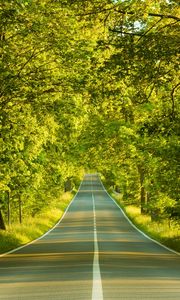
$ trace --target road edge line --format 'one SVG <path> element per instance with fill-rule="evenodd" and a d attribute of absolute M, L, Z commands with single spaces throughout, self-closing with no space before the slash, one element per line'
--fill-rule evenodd
<path fill-rule="evenodd" d="M 121 211 L 125 217 L 132 226 L 133 227 L 144 236 L 153 242 L 159 245 L 169 251 L 179 256 L 180 256 L 180 253 L 162 244 L 149 236 L 142 231 L 138 228 L 136 226 L 128 217 L 121 207 L 120 206 L 112 197 L 107 191 L 104 186 L 100 178 L 99 176 L 99 178 L 103 188 L 106 193 L 116 205 Z"/>
<path fill-rule="evenodd" d="M 57 223 L 51 228 L 41 236 L 32 241 L 27 243 L 27 244 L 20 246 L 7 252 L 0 254 L 0 258 L 8 255 L 24 248 L 32 244 L 41 239 L 47 235 L 57 227 L 61 222 L 65 216 L 69 208 L 74 201 L 78 194 L 82 184 L 83 180 L 82 180 L 76 193 L 69 204 L 68 205 L 66 209 L 61 217 Z"/>

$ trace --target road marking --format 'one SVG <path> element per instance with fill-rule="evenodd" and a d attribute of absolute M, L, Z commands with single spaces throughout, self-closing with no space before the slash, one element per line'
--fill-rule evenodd
<path fill-rule="evenodd" d="M 180 256 L 180 253 L 164 245 L 150 237 L 139 229 L 139 228 L 136 227 L 128 217 L 121 207 L 120 206 L 111 196 L 107 191 L 104 186 L 100 178 L 100 177 L 99 175 L 99 179 L 101 183 L 102 187 L 104 191 L 115 204 L 121 211 L 124 216 L 131 225 L 134 228 L 146 238 L 157 244 L 163 248 L 167 250 L 172 253 L 176 254 L 176 255 Z"/>
<path fill-rule="evenodd" d="M 32 241 L 27 243 L 27 244 L 20 246 L 14 249 L 4 253 L 0 254 L 0 257 L 3 257 L 22 249 L 36 242 L 37 241 L 42 239 L 43 238 L 56 228 L 61 222 L 64 218 L 69 208 L 76 198 L 82 186 L 84 179 L 83 179 L 80 184 L 79 188 L 77 192 L 67 207 L 65 211 L 58 222 L 50 229 L 45 233 L 41 236 Z"/>
<path fill-rule="evenodd" d="M 99 262 L 99 252 L 97 236 L 96 216 L 95 205 L 95 201 L 94 196 L 92 191 L 93 208 L 94 226 L 94 250 L 93 269 L 93 279 L 92 296 L 92 300 L 103 300 L 103 296 L 102 285 L 100 269 Z"/>

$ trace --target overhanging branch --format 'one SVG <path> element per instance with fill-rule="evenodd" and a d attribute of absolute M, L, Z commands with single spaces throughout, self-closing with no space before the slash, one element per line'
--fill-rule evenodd
<path fill-rule="evenodd" d="M 180 18 L 176 16 L 170 15 L 161 14 L 153 13 L 149 13 L 146 15 L 150 16 L 162 18 L 165 18 L 172 19 L 180 21 Z M 122 14 L 132 15 L 136 14 L 134 12 L 130 11 L 129 12 L 125 10 L 118 10 L 118 12 Z"/>
<path fill-rule="evenodd" d="M 129 32 L 125 32 L 120 30 L 114 29 L 108 29 L 112 32 L 119 33 L 119 34 L 124 35 L 137 36 L 141 36 L 139 37 L 143 36 L 143 32 L 142 34 L 140 33 Z"/>
<path fill-rule="evenodd" d="M 93 15 L 105 12 L 112 11 L 114 10 L 115 11 L 121 14 L 126 15 L 135 15 L 135 12 L 131 11 L 124 10 L 120 9 L 118 9 L 118 5 L 116 5 L 109 8 L 98 9 L 96 10 L 92 10 L 88 12 L 80 14 L 77 15 L 83 17 L 84 16 Z M 179 21 L 180 21 L 180 18 L 176 16 L 168 14 L 152 13 L 148 13 L 147 15 L 151 17 L 155 17 L 167 19 L 173 19 Z"/>

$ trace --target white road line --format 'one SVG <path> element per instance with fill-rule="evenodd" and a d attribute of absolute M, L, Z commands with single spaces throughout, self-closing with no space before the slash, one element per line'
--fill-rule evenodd
<path fill-rule="evenodd" d="M 95 205 L 95 201 L 94 196 L 92 191 L 93 208 L 94 224 L 94 251 L 93 270 L 93 279 L 92 296 L 92 300 L 103 300 L 103 294 L 101 276 L 99 262 L 99 252 L 97 236 L 96 217 Z"/>
<path fill-rule="evenodd" d="M 83 183 L 83 179 L 80 184 L 79 188 L 77 192 L 67 207 L 65 211 L 58 222 L 49 230 L 44 234 L 38 238 L 26 244 L 14 249 L 9 251 L 2 254 L 0 254 L 0 257 L 3 257 L 7 255 L 15 252 L 32 244 L 41 239 L 47 235 L 59 225 L 65 216 L 69 208 L 74 201 L 80 190 Z"/>
<path fill-rule="evenodd" d="M 107 191 L 104 186 L 100 178 L 100 177 L 99 175 L 99 179 L 101 183 L 103 189 L 110 198 L 121 211 L 122 212 L 124 216 L 131 225 L 133 227 L 140 233 L 145 237 L 155 243 L 172 253 L 177 254 L 175 255 L 180 255 L 180 253 L 164 245 L 150 237 L 139 229 L 139 228 L 136 227 L 128 217 L 120 206 L 111 196 Z"/>

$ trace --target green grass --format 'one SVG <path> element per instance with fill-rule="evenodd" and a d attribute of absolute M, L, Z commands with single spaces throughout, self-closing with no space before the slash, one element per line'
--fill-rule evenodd
<path fill-rule="evenodd" d="M 115 199 L 118 204 L 120 204 L 124 211 L 128 217 L 136 227 L 152 238 L 175 251 L 180 252 L 180 226 L 176 223 L 171 222 L 171 226 L 170 227 L 169 220 L 166 219 L 161 221 L 152 221 L 150 216 L 148 214 L 144 214 L 142 215 L 140 211 L 140 208 L 134 205 L 126 205 L 122 202 L 121 197 L 122 196 L 118 195 L 112 194 L 113 198 Z"/>
<path fill-rule="evenodd" d="M 45 210 L 35 217 L 26 219 L 23 224 L 15 224 L 8 226 L 6 231 L 0 230 L 0 253 L 3 253 L 13 249 L 30 242 L 44 234 L 46 232 L 56 224 L 63 214 L 72 197 L 72 193 L 64 193 L 60 198 L 49 210 Z M 160 242 L 170 248 L 176 251 L 180 252 L 180 227 L 175 224 L 171 224 L 170 228 L 167 219 L 163 222 L 157 222 L 151 221 L 151 217 L 147 215 L 141 215 L 140 208 L 133 205 L 123 205 L 123 208 L 130 220 L 140 229 L 145 233 L 154 239 Z M 118 203 L 122 203 L 121 196 L 113 194 L 113 197 Z"/>
<path fill-rule="evenodd" d="M 33 219 L 32 217 L 26 218 L 22 224 L 13 224 L 7 227 L 6 231 L 0 229 L 0 252 L 1 254 L 18 247 L 28 243 L 41 236 L 45 233 L 57 223 L 63 214 L 65 210 L 72 198 L 72 194 L 67 192 L 62 195 L 53 205 L 52 209 L 47 209 L 37 215 Z"/>

